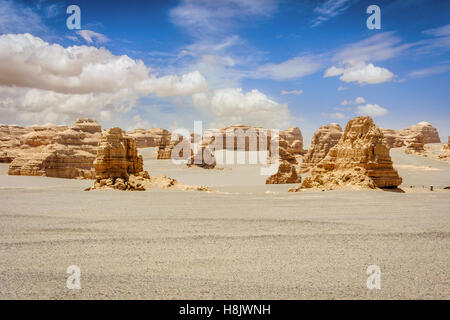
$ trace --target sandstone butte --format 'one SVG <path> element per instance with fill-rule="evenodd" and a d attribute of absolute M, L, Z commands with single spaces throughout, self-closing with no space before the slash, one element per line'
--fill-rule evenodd
<path fill-rule="evenodd" d="M 42 176 L 66 178 L 81 178 L 92 179 L 94 175 L 93 164 L 97 150 L 97 146 L 101 131 L 100 125 L 91 119 L 78 119 L 72 127 L 68 128 L 64 126 L 49 126 L 36 128 L 20 137 L 20 150 L 11 163 L 8 172 L 9 175 L 23 175 Z"/>
<path fill-rule="evenodd" d="M 315 132 L 312 139 L 310 147 L 308 151 L 304 157 L 301 166 L 301 172 L 307 172 L 318 163 L 325 158 L 331 148 L 335 146 L 343 135 L 342 129 L 340 125 L 335 123 L 322 126 Z"/>
<path fill-rule="evenodd" d="M 441 160 L 450 162 L 450 136 L 448 136 L 448 143 L 445 145 L 444 146 L 440 155 L 439 154 L 439 159 Z"/>
<path fill-rule="evenodd" d="M 132 137 L 128 136 L 119 128 L 112 128 L 103 132 L 99 141 L 95 161 L 94 159 L 95 179 L 94 186 L 86 190 L 107 189 L 112 189 L 134 191 L 142 191 L 153 188 L 166 189 L 205 191 L 212 191 L 204 186 L 190 186 L 184 185 L 173 179 L 163 176 L 153 178 L 149 176 L 148 172 L 143 170 L 143 161 L 142 156 L 138 154 L 136 140 Z"/>
<path fill-rule="evenodd" d="M 418 144 L 440 143 L 439 135 L 437 129 L 427 122 L 420 122 L 420 123 L 398 131 L 391 129 L 381 129 L 383 133 L 384 137 L 384 141 L 386 145 L 390 148 L 394 148 L 406 146 L 407 147 L 411 144 L 415 144 L 409 147 L 409 151 L 412 153 L 423 153 L 422 149 Z"/>
<path fill-rule="evenodd" d="M 402 180 L 393 166 L 389 153 L 389 149 L 383 141 L 383 134 L 370 117 L 358 117 L 349 121 L 345 129 L 343 136 L 335 146 L 331 148 L 327 156 L 313 168 L 310 175 L 305 179 L 300 187 L 290 189 L 289 191 L 293 192 L 298 191 L 302 188 L 317 188 L 329 190 L 346 187 L 357 188 L 395 188 L 401 184 Z"/>
<path fill-rule="evenodd" d="M 297 168 L 298 163 L 296 158 L 293 154 L 288 151 L 289 145 L 286 140 L 279 140 L 279 149 L 278 162 L 279 166 L 277 172 L 271 176 L 266 179 L 266 184 L 282 184 L 301 183 L 301 176 Z M 270 162 L 277 161 L 277 159 L 271 159 Z"/>

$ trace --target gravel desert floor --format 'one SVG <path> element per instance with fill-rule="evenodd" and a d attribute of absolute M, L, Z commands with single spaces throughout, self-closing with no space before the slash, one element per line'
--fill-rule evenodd
<path fill-rule="evenodd" d="M 442 189 L 450 184 L 450 164 L 419 156 L 404 154 L 400 149 L 393 149 L 390 153 L 403 181 L 404 192 L 370 191 L 286 192 L 293 185 L 265 185 L 258 166 L 238 166 L 223 170 L 206 170 L 173 165 L 170 160 L 144 160 L 150 175 L 165 174 L 187 184 L 204 184 L 217 191 L 212 193 L 153 190 L 144 192 L 84 191 L 93 181 L 37 177 L 7 176 L 7 165 L 0 165 L 0 299 L 414 299 L 450 299 L 450 190 Z M 72 264 L 81 268 L 81 290 L 70 290 L 66 288 L 67 268 Z M 381 270 L 381 290 L 369 290 L 366 286 L 368 265 L 378 265 Z M 436 191 L 428 191 L 431 184 Z"/>

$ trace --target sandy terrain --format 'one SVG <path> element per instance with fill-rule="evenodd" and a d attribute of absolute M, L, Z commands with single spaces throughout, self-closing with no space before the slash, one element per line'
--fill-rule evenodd
<path fill-rule="evenodd" d="M 83 191 L 92 181 L 33 177 L 7 176 L 7 165 L 0 165 L 0 298 L 101 299 L 114 298 L 187 299 L 259 299 L 366 298 L 371 299 L 450 298 L 450 191 L 441 188 L 450 185 L 450 164 L 414 155 L 406 155 L 396 148 L 390 152 L 406 186 L 415 186 L 404 193 L 377 191 L 342 191 L 286 193 L 290 185 L 264 185 L 265 177 L 259 175 L 259 166 L 234 167 L 230 170 L 206 170 L 173 165 L 170 161 L 152 160 L 152 150 L 145 150 L 145 165 L 151 175 L 165 174 L 188 184 L 205 184 L 224 193 L 165 191 L 130 192 L 110 191 Z M 373 264 L 381 267 L 381 290 L 368 290 L 366 286 L 366 267 Z M 77 264 L 81 269 L 81 290 L 67 290 L 66 285 L 66 267 Z M 428 191 L 430 183 L 437 187 L 435 192 Z"/>

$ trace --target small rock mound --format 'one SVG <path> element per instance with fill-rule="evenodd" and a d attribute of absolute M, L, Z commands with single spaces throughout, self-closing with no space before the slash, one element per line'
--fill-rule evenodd
<path fill-rule="evenodd" d="M 445 145 L 444 146 L 440 155 L 439 154 L 439 159 L 445 161 L 450 161 L 450 136 L 448 136 L 448 143 Z"/>
<path fill-rule="evenodd" d="M 326 157 L 312 169 L 311 174 L 302 183 L 301 188 L 317 188 L 330 190 L 344 187 L 363 188 L 394 188 L 401 184 L 402 180 L 398 175 L 397 171 L 393 167 L 388 148 L 383 142 L 383 135 L 380 129 L 375 125 L 370 117 L 358 117 L 349 121 L 342 137 L 336 145 L 331 149 Z"/>

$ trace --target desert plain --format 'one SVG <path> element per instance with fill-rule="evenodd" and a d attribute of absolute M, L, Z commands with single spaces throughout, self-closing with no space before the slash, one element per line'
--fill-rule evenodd
<path fill-rule="evenodd" d="M 221 170 L 206 170 L 173 164 L 171 160 L 156 160 L 154 148 L 139 149 L 144 156 L 144 168 L 152 175 L 166 174 L 186 184 L 207 185 L 216 192 L 186 192 L 175 190 L 149 190 L 141 192 L 125 192 L 114 190 L 82 191 L 92 185 L 92 180 L 82 180 L 29 176 L 7 176 L 8 164 L 0 164 L 0 299 L 448 299 L 450 295 L 450 280 L 448 273 L 450 266 L 450 191 L 443 188 L 450 185 L 450 164 L 414 154 L 405 154 L 401 147 L 389 150 L 395 167 L 403 179 L 400 192 L 377 190 L 348 191 L 348 190 L 288 192 L 290 184 L 266 185 L 257 165 L 237 165 Z M 66 287 L 67 269 L 72 264 L 81 268 L 81 290 L 70 290 Z M 369 290 L 366 285 L 368 265 L 378 265 L 381 270 L 381 289 Z"/>

